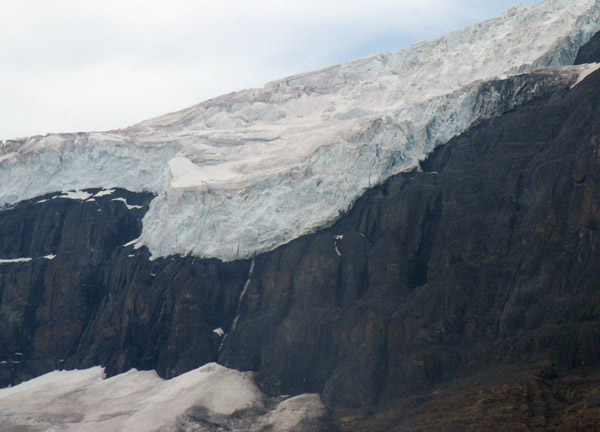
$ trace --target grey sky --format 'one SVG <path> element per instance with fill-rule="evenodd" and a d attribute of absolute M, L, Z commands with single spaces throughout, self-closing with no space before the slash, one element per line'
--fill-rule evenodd
<path fill-rule="evenodd" d="M 270 80 L 384 51 L 396 51 L 418 41 L 434 39 L 452 30 L 501 14 L 515 0 L 492 0 L 485 2 L 470 0 L 338 0 L 255 0 L 251 1 L 231 0 L 212 1 L 198 0 L 52 0 L 4 0 L 0 12 L 0 139 L 47 133 L 115 129 L 158 115 L 183 108 L 220 94 L 244 88 L 261 86 Z M 528 5 L 536 4 L 536 0 L 519 2 Z"/>

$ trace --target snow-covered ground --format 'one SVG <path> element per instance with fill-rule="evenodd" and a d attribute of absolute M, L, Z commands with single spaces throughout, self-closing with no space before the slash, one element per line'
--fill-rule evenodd
<path fill-rule="evenodd" d="M 319 424 L 327 412 L 318 395 L 303 395 L 283 400 L 267 398 L 253 382 L 251 373 L 242 373 L 214 364 L 209 364 L 170 380 L 163 380 L 153 371 L 131 371 L 105 380 L 103 368 L 97 367 L 85 370 L 67 371 L 55 371 L 11 388 L 0 389 L 0 430 L 7 432 L 26 431 L 128 432 L 206 430 L 199 427 L 204 424 L 222 425 L 224 430 L 249 432 L 264 430 L 281 431 L 306 431 Z"/>
<path fill-rule="evenodd" d="M 511 8 L 502 16 L 450 34 L 438 40 L 421 43 L 393 54 L 385 53 L 272 82 L 264 87 L 228 94 L 175 113 L 152 119 L 124 130 L 106 132 L 40 136 L 8 142 L 0 149 L 0 204 L 8 204 L 54 191 L 72 192 L 68 197 L 76 197 L 78 190 L 94 187 L 120 187 L 135 191 L 151 191 L 158 194 L 145 217 L 140 241 L 156 256 L 187 254 L 231 260 L 248 257 L 275 247 L 333 221 L 366 189 L 401 171 L 412 168 L 437 145 L 450 139 L 480 118 L 497 115 L 520 98 L 520 103 L 540 93 L 538 86 L 519 87 L 507 92 L 499 92 L 484 81 L 502 79 L 542 68 L 572 64 L 579 47 L 600 29 L 600 0 L 548 0 L 536 6 Z M 570 87 L 590 70 L 580 67 L 548 70 L 548 83 Z"/>

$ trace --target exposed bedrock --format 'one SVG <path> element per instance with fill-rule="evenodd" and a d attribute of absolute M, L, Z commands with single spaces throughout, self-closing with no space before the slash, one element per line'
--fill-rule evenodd
<path fill-rule="evenodd" d="M 574 64 L 578 65 L 581 64 L 600 62 L 600 33 L 597 33 L 594 37 L 583 46 L 581 48 L 579 51 Z"/>
<path fill-rule="evenodd" d="M 399 175 L 363 196 L 346 216 L 329 229 L 291 243 L 271 253 L 257 257 L 251 283 L 242 305 L 243 315 L 239 328 L 226 340 L 220 359 L 226 366 L 257 370 L 260 384 L 273 393 L 321 391 L 327 404 L 334 407 L 355 407 L 373 405 L 491 365 L 525 361 L 547 362 L 567 367 L 597 364 L 600 352 L 600 258 L 598 229 L 600 221 L 600 115 L 599 94 L 600 74 L 596 73 L 572 90 L 541 98 L 501 117 L 481 123 L 438 150 L 422 164 L 422 170 Z"/>
<path fill-rule="evenodd" d="M 131 368 L 156 369 L 164 376 L 171 377 L 215 359 L 221 339 L 212 331 L 222 322 L 231 322 L 236 310 L 238 297 L 250 265 L 244 262 L 226 264 L 213 260 L 178 257 L 150 261 L 146 250 L 123 245 L 138 237 L 141 229 L 141 219 L 153 195 L 133 194 L 122 189 L 111 194 L 82 201 L 49 196 L 25 202 L 0 212 L 0 259 L 33 258 L 29 261 L 0 263 L 0 379 L 4 386 L 54 369 L 103 365 L 111 375 Z M 128 209 L 127 205 L 141 207 Z"/>

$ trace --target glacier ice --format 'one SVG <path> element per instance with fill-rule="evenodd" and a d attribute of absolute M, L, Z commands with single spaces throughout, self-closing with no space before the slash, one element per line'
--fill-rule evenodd
<path fill-rule="evenodd" d="M 334 221 L 366 189 L 399 172 L 415 167 L 435 146 L 466 130 L 474 121 L 501 113 L 556 86 L 572 87 L 590 68 L 570 67 L 580 46 L 600 29 L 600 9 L 599 0 L 548 0 L 535 6 L 511 8 L 500 17 L 460 30 L 434 41 L 420 43 L 396 53 L 385 53 L 268 83 L 265 87 L 228 94 L 186 109 L 116 131 L 39 136 L 5 142 L 0 151 L 0 206 L 56 191 L 120 187 L 134 191 L 151 191 L 157 195 L 145 216 L 139 245 L 145 244 L 153 255 L 187 254 L 233 260 L 266 251 Z"/>

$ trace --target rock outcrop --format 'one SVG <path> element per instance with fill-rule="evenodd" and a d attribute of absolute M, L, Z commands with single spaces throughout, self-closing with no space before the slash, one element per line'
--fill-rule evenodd
<path fill-rule="evenodd" d="M 236 312 L 238 298 L 249 268 L 248 262 L 224 264 L 215 260 L 206 261 L 188 257 L 175 257 L 150 261 L 148 251 L 122 246 L 137 237 L 141 229 L 141 218 L 153 196 L 149 194 L 134 194 L 119 189 L 113 193 L 84 201 L 47 196 L 21 203 L 0 213 L 0 257 L 6 260 L 31 257 L 29 261 L 0 263 L 0 383 L 7 385 L 56 369 L 103 365 L 111 375 L 135 367 L 141 369 L 157 369 L 162 376 L 170 377 L 215 360 L 221 337 L 212 331 L 223 322 L 231 322 Z"/>
<path fill-rule="evenodd" d="M 576 65 L 583 64 L 599 62 L 600 60 L 600 33 L 598 33 L 580 49 L 576 58 L 575 63 Z"/>
<path fill-rule="evenodd" d="M 600 76 L 597 72 L 577 87 L 539 99 L 497 119 L 483 122 L 438 150 L 422 164 L 422 169 L 397 176 L 359 199 L 352 211 L 330 229 L 291 243 L 271 253 L 257 257 L 253 277 L 242 307 L 244 313 L 238 329 L 227 340 L 219 360 L 230 367 L 258 370 L 262 386 L 274 393 L 321 391 L 329 406 L 349 408 L 372 406 L 493 365 L 521 362 L 548 362 L 568 368 L 598 363 L 600 342 L 600 262 L 598 229 L 600 221 L 600 152 L 600 107 L 598 103 Z"/>

